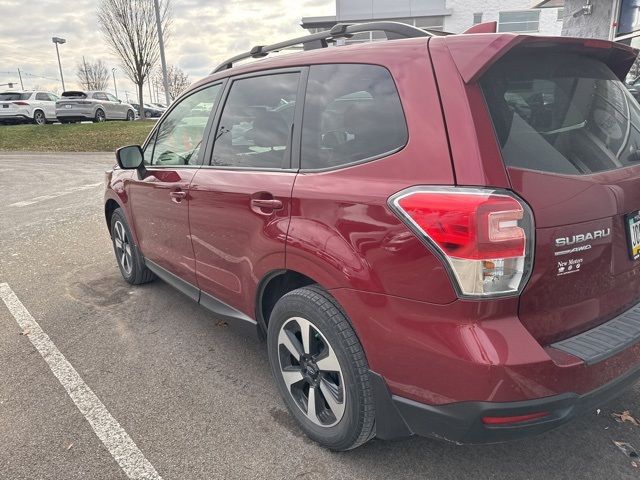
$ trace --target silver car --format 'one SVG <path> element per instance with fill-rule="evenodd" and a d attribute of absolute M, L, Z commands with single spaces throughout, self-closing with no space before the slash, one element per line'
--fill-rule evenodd
<path fill-rule="evenodd" d="M 58 120 L 62 123 L 71 123 L 89 120 L 96 122 L 101 122 L 109 120 L 128 120 L 130 121 L 135 119 L 135 112 L 132 106 L 128 103 L 124 103 L 109 93 L 101 91 L 66 91 L 56 103 L 56 115 Z"/>

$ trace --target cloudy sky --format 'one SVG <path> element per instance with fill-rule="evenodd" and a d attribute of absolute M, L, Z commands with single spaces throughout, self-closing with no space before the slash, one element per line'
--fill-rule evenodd
<path fill-rule="evenodd" d="M 66 89 L 79 88 L 75 67 L 84 55 L 87 59 L 103 59 L 110 68 L 118 66 L 118 59 L 110 53 L 98 28 L 96 10 L 100 0 L 0 0 L 0 84 L 18 81 L 17 68 L 22 69 L 25 89 L 38 88 L 49 89 L 58 93 L 61 89 L 55 50 L 51 37 L 58 36 L 66 39 L 68 43 L 59 46 Z M 335 15 L 335 1 L 328 0 L 171 0 L 173 19 L 170 37 L 166 46 L 167 63 L 178 66 L 188 73 L 192 82 L 208 74 L 214 66 L 227 57 L 250 49 L 253 45 L 270 43 L 305 33 L 299 25 L 303 16 Z M 116 78 L 120 97 L 125 98 L 124 91 L 133 97 L 134 85 L 116 70 Z"/>

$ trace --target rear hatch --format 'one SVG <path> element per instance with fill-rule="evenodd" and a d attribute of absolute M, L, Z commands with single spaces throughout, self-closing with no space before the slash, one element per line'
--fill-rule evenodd
<path fill-rule="evenodd" d="M 10 114 L 15 111 L 19 109 L 23 109 L 29 105 L 27 101 L 30 97 L 32 93 L 9 92 L 0 93 L 0 114 Z"/>
<path fill-rule="evenodd" d="M 548 45 L 543 48 L 515 48 L 504 55 L 481 76 L 480 83 L 513 190 L 531 206 L 535 221 L 535 251 L 533 272 L 520 298 L 519 316 L 526 328 L 544 345 L 575 335 L 605 322 L 640 301 L 640 107 L 619 78 L 624 75 L 606 60 L 598 49 L 553 47 Z"/>
<path fill-rule="evenodd" d="M 79 91 L 66 91 L 62 93 L 61 98 L 56 102 L 56 106 L 61 107 L 68 106 L 68 108 L 77 105 L 86 105 L 92 102 L 86 100 L 87 96 L 86 92 Z"/>

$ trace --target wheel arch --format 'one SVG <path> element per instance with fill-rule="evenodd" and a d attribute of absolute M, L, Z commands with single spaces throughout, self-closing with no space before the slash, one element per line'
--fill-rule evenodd
<path fill-rule="evenodd" d="M 111 198 L 109 198 L 105 204 L 105 218 L 110 235 L 111 233 L 111 221 L 113 214 L 115 210 L 122 207 L 118 202 Z"/>
<path fill-rule="evenodd" d="M 304 274 L 294 270 L 281 269 L 268 272 L 262 279 L 259 284 L 257 289 L 255 309 L 259 330 L 262 335 L 266 335 L 270 314 L 278 300 L 288 293 L 298 288 L 314 284 L 320 285 L 316 280 Z"/>

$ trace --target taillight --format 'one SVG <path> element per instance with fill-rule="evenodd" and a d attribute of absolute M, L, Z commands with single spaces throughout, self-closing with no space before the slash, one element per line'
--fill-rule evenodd
<path fill-rule="evenodd" d="M 520 293 L 528 278 L 533 260 L 533 218 L 528 205 L 510 192 L 493 189 L 458 187 L 412 187 L 389 198 L 389 205 L 410 228 L 445 260 L 458 293 L 462 297 L 477 297 L 500 296 Z"/>
<path fill-rule="evenodd" d="M 27 106 L 30 104 L 24 101 L 15 101 L 11 103 L 14 103 L 12 104 L 23 106 Z"/>

